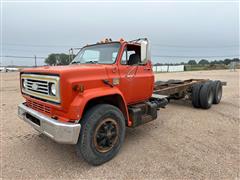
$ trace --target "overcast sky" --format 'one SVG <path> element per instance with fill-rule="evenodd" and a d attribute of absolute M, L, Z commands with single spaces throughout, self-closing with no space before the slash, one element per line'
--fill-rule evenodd
<path fill-rule="evenodd" d="M 239 53 L 239 4 L 235 2 L 227 3 L 154 3 L 48 3 L 8 3 L 4 2 L 2 10 L 3 18 L 2 27 L 3 37 L 2 41 L 3 47 L 3 55 L 31 56 L 35 55 L 45 57 L 51 53 L 63 52 L 67 53 L 69 48 L 74 47 L 80 47 L 88 43 L 94 43 L 105 37 L 110 37 L 115 40 L 117 40 L 122 37 L 127 40 L 135 39 L 141 37 L 145 37 L 149 38 L 152 44 L 152 59 L 156 62 L 166 63 L 167 62 L 179 62 L 186 61 L 190 59 L 223 59 L 227 56 L 237 56 Z M 3 64 L 23 64 L 30 65 L 34 62 L 30 59 L 3 58 Z M 42 64 L 43 60 L 38 59 L 38 63 Z M 224 56 L 222 57 L 211 57 L 213 56 Z"/>

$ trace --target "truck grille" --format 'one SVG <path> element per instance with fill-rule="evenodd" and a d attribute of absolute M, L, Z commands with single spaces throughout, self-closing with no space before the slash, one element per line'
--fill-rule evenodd
<path fill-rule="evenodd" d="M 31 74 L 27 74 L 23 73 L 22 75 L 21 73 L 22 92 L 25 94 L 29 95 L 32 97 L 37 97 L 38 99 L 47 100 L 51 102 L 61 103 L 60 102 L 60 77 L 56 75 L 43 75 Z M 55 94 L 51 94 L 50 90 L 50 86 L 52 86 L 52 84 L 55 84 L 56 89 L 56 93 Z"/>
<path fill-rule="evenodd" d="M 42 113 L 51 114 L 51 107 L 47 106 L 43 104 L 38 103 L 34 101 L 27 99 L 26 104 L 28 107 L 34 109 L 34 110 L 42 112 Z"/>
<path fill-rule="evenodd" d="M 25 79 L 26 81 L 27 86 L 27 90 L 29 90 L 35 92 L 42 93 L 47 95 L 49 94 L 49 90 L 48 83 L 47 81 L 43 81 L 30 79 Z"/>

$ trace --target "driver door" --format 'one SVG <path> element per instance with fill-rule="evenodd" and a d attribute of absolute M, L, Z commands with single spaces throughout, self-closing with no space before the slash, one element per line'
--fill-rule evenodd
<path fill-rule="evenodd" d="M 141 49 L 139 45 L 135 45 L 129 44 L 131 45 L 126 45 L 122 54 L 121 62 L 120 62 L 119 66 L 120 82 L 120 86 L 119 86 L 128 104 L 132 104 L 146 100 L 150 98 L 152 94 L 154 78 L 150 62 L 143 64 L 140 59 L 141 55 Z"/>

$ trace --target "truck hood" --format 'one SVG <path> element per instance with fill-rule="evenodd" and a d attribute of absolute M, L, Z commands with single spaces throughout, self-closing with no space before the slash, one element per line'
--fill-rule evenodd
<path fill-rule="evenodd" d="M 75 65 L 61 66 L 49 66 L 34 68 L 27 68 L 22 70 L 21 73 L 43 74 L 44 75 L 59 75 L 60 77 L 60 90 L 61 102 L 61 106 L 66 112 L 74 98 L 78 96 L 78 92 L 73 91 L 73 87 L 76 85 L 80 84 L 84 86 L 84 91 L 85 93 L 88 89 L 89 90 L 101 87 L 106 86 L 103 82 L 103 80 L 108 79 L 107 67 L 108 65 L 95 64 L 85 65 L 77 65 L 73 64 Z"/>
<path fill-rule="evenodd" d="M 105 70 L 105 66 L 107 65 L 94 64 L 80 65 L 74 64 L 76 65 L 58 66 L 46 66 L 34 68 L 27 68 L 22 70 L 21 72 L 25 73 L 25 72 L 29 73 L 33 73 L 50 74 L 57 74 L 61 76 L 62 75 L 66 74 L 70 74 L 81 73 L 91 72 L 97 71 L 99 71 L 97 70 L 106 72 Z"/>

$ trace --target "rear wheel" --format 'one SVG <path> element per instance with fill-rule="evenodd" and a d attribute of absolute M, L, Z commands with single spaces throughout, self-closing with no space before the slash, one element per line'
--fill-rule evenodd
<path fill-rule="evenodd" d="M 200 91 L 202 87 L 203 84 L 201 83 L 197 84 L 195 84 L 192 89 L 192 105 L 196 108 L 197 108 L 201 107 L 200 102 Z"/>
<path fill-rule="evenodd" d="M 209 109 L 211 106 L 213 102 L 214 94 L 211 82 L 208 82 L 204 83 L 200 91 L 200 104 L 203 109 Z"/>
<path fill-rule="evenodd" d="M 125 135 L 125 120 L 123 115 L 121 111 L 116 107 L 111 105 L 105 104 L 97 105 L 89 110 L 81 121 L 81 130 L 78 142 L 76 146 L 77 153 L 83 157 L 87 162 L 93 165 L 100 165 L 110 160 L 117 154 L 121 147 L 123 143 Z"/>
<path fill-rule="evenodd" d="M 212 86 L 214 94 L 213 100 L 213 104 L 219 104 L 221 100 L 222 96 L 222 86 L 221 81 L 213 81 L 212 84 Z"/>

